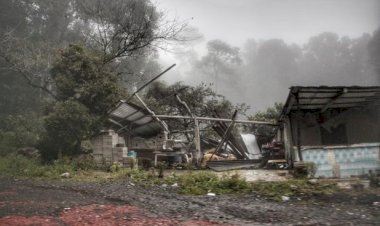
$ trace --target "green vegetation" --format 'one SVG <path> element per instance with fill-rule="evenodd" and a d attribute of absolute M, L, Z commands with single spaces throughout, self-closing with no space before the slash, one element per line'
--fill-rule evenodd
<path fill-rule="evenodd" d="M 240 193 L 249 191 L 250 184 L 243 179 L 237 174 L 231 175 L 223 175 L 222 177 L 218 177 L 215 173 L 209 172 L 190 172 L 177 177 L 179 188 L 179 193 L 184 194 L 202 195 L 211 192 L 216 194 L 235 193 Z"/>
<path fill-rule="evenodd" d="M 267 111 L 259 111 L 254 115 L 249 117 L 248 116 L 249 120 L 259 121 L 263 121 L 267 122 L 276 123 L 279 117 L 280 116 L 284 105 L 282 103 L 278 103 L 276 102 L 273 107 L 269 107 L 265 110 Z"/>
<path fill-rule="evenodd" d="M 161 179 L 157 177 L 157 173 L 150 171 L 143 171 L 136 169 L 122 169 L 115 174 L 114 175 L 114 179 L 128 178 L 132 181 L 141 185 L 148 186 L 161 185 L 165 184 L 169 186 L 174 184 L 178 185 L 178 193 L 186 195 L 204 195 L 210 192 L 217 194 L 242 193 L 252 193 L 271 198 L 275 200 L 281 200 L 282 196 L 310 195 L 329 194 L 339 191 L 339 189 L 335 183 L 311 183 L 304 179 L 296 179 L 278 182 L 260 182 L 250 183 L 248 182 L 237 174 L 229 174 L 227 173 L 220 176 L 212 172 L 206 171 L 191 171 L 191 170 L 178 174 L 174 173 Z"/>
<path fill-rule="evenodd" d="M 60 175 L 67 172 L 71 175 L 80 174 L 79 172 L 88 171 L 96 168 L 95 163 L 90 159 L 85 157 L 81 157 L 74 159 L 64 158 L 56 160 L 49 164 L 43 164 L 37 159 L 29 158 L 19 155 L 10 154 L 4 157 L 0 158 L 0 177 L 9 177 L 13 178 L 22 177 L 38 178 L 57 179 L 62 177 Z"/>
<path fill-rule="evenodd" d="M 43 130 L 42 124 L 42 120 L 38 118 L 36 114 L 28 113 L 29 114 L 5 115 L 0 115 L 0 156 L 17 151 L 18 148 L 27 147 L 31 147 L 35 146 L 39 139 L 39 135 L 41 130 Z"/>
<path fill-rule="evenodd" d="M 72 159 L 64 158 L 56 160 L 49 164 L 41 164 L 38 160 L 12 154 L 0 159 L 0 177 L 22 178 L 24 177 L 33 178 L 56 179 L 61 178 L 61 174 L 68 172 L 71 176 L 67 180 L 88 181 L 104 181 L 127 180 L 141 186 L 147 187 L 158 186 L 170 186 L 176 183 L 178 193 L 186 195 L 204 195 L 210 192 L 217 194 L 242 193 L 252 193 L 271 198 L 275 200 L 281 200 L 281 196 L 286 196 L 324 194 L 330 194 L 338 191 L 338 187 L 333 183 L 311 183 L 306 180 L 291 180 L 279 182 L 260 182 L 250 183 L 236 174 L 225 174 L 221 175 L 208 171 L 187 171 L 173 172 L 163 178 L 158 177 L 159 169 L 152 169 L 148 171 L 137 169 L 123 168 L 116 165 L 99 167 L 94 162 L 90 157 L 81 157 Z"/>
<path fill-rule="evenodd" d="M 49 112 L 44 119 L 44 126 L 46 131 L 39 145 L 44 160 L 50 160 L 57 159 L 60 155 L 67 156 L 74 156 L 80 154 L 82 141 L 89 139 L 100 131 L 106 118 L 107 111 L 123 98 L 123 92 L 118 85 L 118 79 L 116 75 L 112 73 L 110 68 L 102 64 L 101 59 L 97 56 L 98 54 L 87 51 L 82 47 L 77 45 L 71 45 L 61 53 L 60 59 L 56 62 L 51 70 L 51 76 L 56 85 L 56 100 L 49 105 Z"/>
<path fill-rule="evenodd" d="M 174 171 L 170 174 L 166 173 L 163 179 L 159 177 L 160 168 L 147 170 L 135 168 L 124 168 L 117 164 L 100 166 L 96 164 L 90 156 L 82 156 L 74 158 L 63 157 L 48 164 L 44 164 L 36 159 L 23 157 L 25 156 L 11 154 L 0 159 L 0 177 L 13 178 L 26 178 L 60 179 L 62 174 L 68 172 L 70 176 L 67 180 L 98 182 L 126 180 L 137 185 L 149 188 L 153 186 L 161 186 L 176 187 L 178 193 L 185 195 L 205 195 L 209 192 L 217 194 L 246 193 L 251 193 L 280 201 L 282 196 L 286 196 L 290 197 L 300 195 L 306 195 L 331 194 L 339 190 L 335 183 L 311 183 L 307 180 L 303 179 L 295 179 L 278 182 L 261 182 L 249 183 L 238 174 L 234 173 L 217 174 L 209 171 L 195 171 L 191 170 L 181 171 Z"/>
<path fill-rule="evenodd" d="M 295 179 L 291 180 L 278 182 L 257 182 L 251 184 L 251 191 L 255 193 L 263 196 L 270 197 L 276 200 L 280 200 L 282 196 L 286 196 L 303 195 L 330 194 L 338 191 L 339 189 L 335 183 L 311 183 L 306 180 L 300 179 Z"/>

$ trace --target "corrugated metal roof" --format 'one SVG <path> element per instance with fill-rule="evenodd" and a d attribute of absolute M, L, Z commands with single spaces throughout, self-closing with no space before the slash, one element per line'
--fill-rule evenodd
<path fill-rule="evenodd" d="M 290 92 L 287 99 L 286 103 L 283 109 L 282 116 L 285 115 L 294 110 L 300 109 L 301 110 L 318 110 L 323 111 L 329 108 L 350 108 L 367 106 L 371 104 L 379 104 L 380 96 L 380 87 L 378 86 L 360 87 L 362 86 L 351 86 L 347 87 L 343 86 L 326 87 L 328 86 L 312 87 L 306 87 L 296 86 L 290 88 Z M 299 107 L 297 102 L 297 98 L 299 102 Z"/>
<path fill-rule="evenodd" d="M 126 128 L 122 131 L 126 131 L 133 135 L 145 137 L 148 137 L 156 135 L 162 131 L 162 127 L 160 125 L 151 115 L 147 110 L 139 106 L 132 103 L 128 103 L 124 101 L 120 101 L 120 102 L 114 109 L 110 111 L 109 116 L 111 120 L 116 122 L 121 128 Z"/>

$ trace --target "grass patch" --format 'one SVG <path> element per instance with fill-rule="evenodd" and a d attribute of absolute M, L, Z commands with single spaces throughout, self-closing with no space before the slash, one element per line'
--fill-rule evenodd
<path fill-rule="evenodd" d="M 20 177 L 39 178 L 58 179 L 62 173 L 68 172 L 71 175 L 75 175 L 75 173 L 81 173 L 85 171 L 89 171 L 94 165 L 88 160 L 84 160 L 79 158 L 72 160 L 66 158 L 55 161 L 49 164 L 42 164 L 38 159 L 30 158 L 25 157 L 20 155 L 9 154 L 11 155 L 4 156 L 0 158 L 0 176 L 13 178 Z"/>
<path fill-rule="evenodd" d="M 119 168 L 113 170 L 109 167 L 108 172 L 97 169 L 90 160 L 78 158 L 76 159 L 61 159 L 47 165 L 43 165 L 36 159 L 32 159 L 17 155 L 9 155 L 0 159 L 0 177 L 21 177 L 36 178 L 57 179 L 61 178 L 61 173 L 70 172 L 70 180 L 96 182 L 101 182 L 126 179 L 136 184 L 147 187 L 166 184 L 169 185 L 177 184 L 177 190 L 179 194 L 194 195 L 204 195 L 210 192 L 217 194 L 236 193 L 252 193 L 263 196 L 272 198 L 276 200 L 280 200 L 282 196 L 290 196 L 305 195 L 310 196 L 316 194 L 331 194 L 339 190 L 335 183 L 311 183 L 304 179 L 283 181 L 281 182 L 260 182 L 250 183 L 236 174 L 225 174 L 221 176 L 209 171 L 194 171 L 190 170 L 179 174 L 174 173 L 159 179 L 157 170 L 144 171 L 139 169 Z"/>
<path fill-rule="evenodd" d="M 292 180 L 277 182 L 257 182 L 251 184 L 251 191 L 259 195 L 260 195 L 272 198 L 276 200 L 280 200 L 282 196 L 287 196 L 289 197 L 299 195 L 304 195 L 331 194 L 335 192 L 339 191 L 339 189 L 335 183 L 311 183 L 306 180 L 301 179 L 297 180 L 294 179 Z"/>
<path fill-rule="evenodd" d="M 246 181 L 237 174 L 230 175 L 226 174 L 219 178 L 215 173 L 204 171 L 196 172 L 198 171 L 189 171 L 185 173 L 178 176 L 175 175 L 166 179 L 166 180 L 170 180 L 169 183 L 177 183 L 179 187 L 177 191 L 181 194 L 202 195 L 206 194 L 210 192 L 217 194 L 235 193 L 239 193 L 248 191 L 250 186 Z"/>

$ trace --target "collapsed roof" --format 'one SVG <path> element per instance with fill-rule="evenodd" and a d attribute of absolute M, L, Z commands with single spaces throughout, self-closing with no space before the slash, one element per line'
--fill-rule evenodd
<path fill-rule="evenodd" d="M 128 103 L 124 101 L 120 101 L 118 105 L 114 109 L 110 111 L 109 117 L 112 122 L 120 127 L 118 131 L 124 131 L 134 136 L 149 137 L 154 136 L 158 134 L 163 130 L 161 126 L 151 115 L 147 110 L 139 106 L 132 103 Z"/>

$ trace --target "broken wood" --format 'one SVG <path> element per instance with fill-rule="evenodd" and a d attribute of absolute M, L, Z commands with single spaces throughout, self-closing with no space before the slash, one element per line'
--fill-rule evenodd
<path fill-rule="evenodd" d="M 237 110 L 235 110 L 231 119 L 232 119 L 232 121 L 226 130 L 220 142 L 215 150 L 212 155 L 211 158 L 212 160 L 213 155 L 219 152 L 219 151 L 223 145 L 229 137 L 231 133 L 231 130 L 234 128 L 236 116 L 237 114 Z"/>

